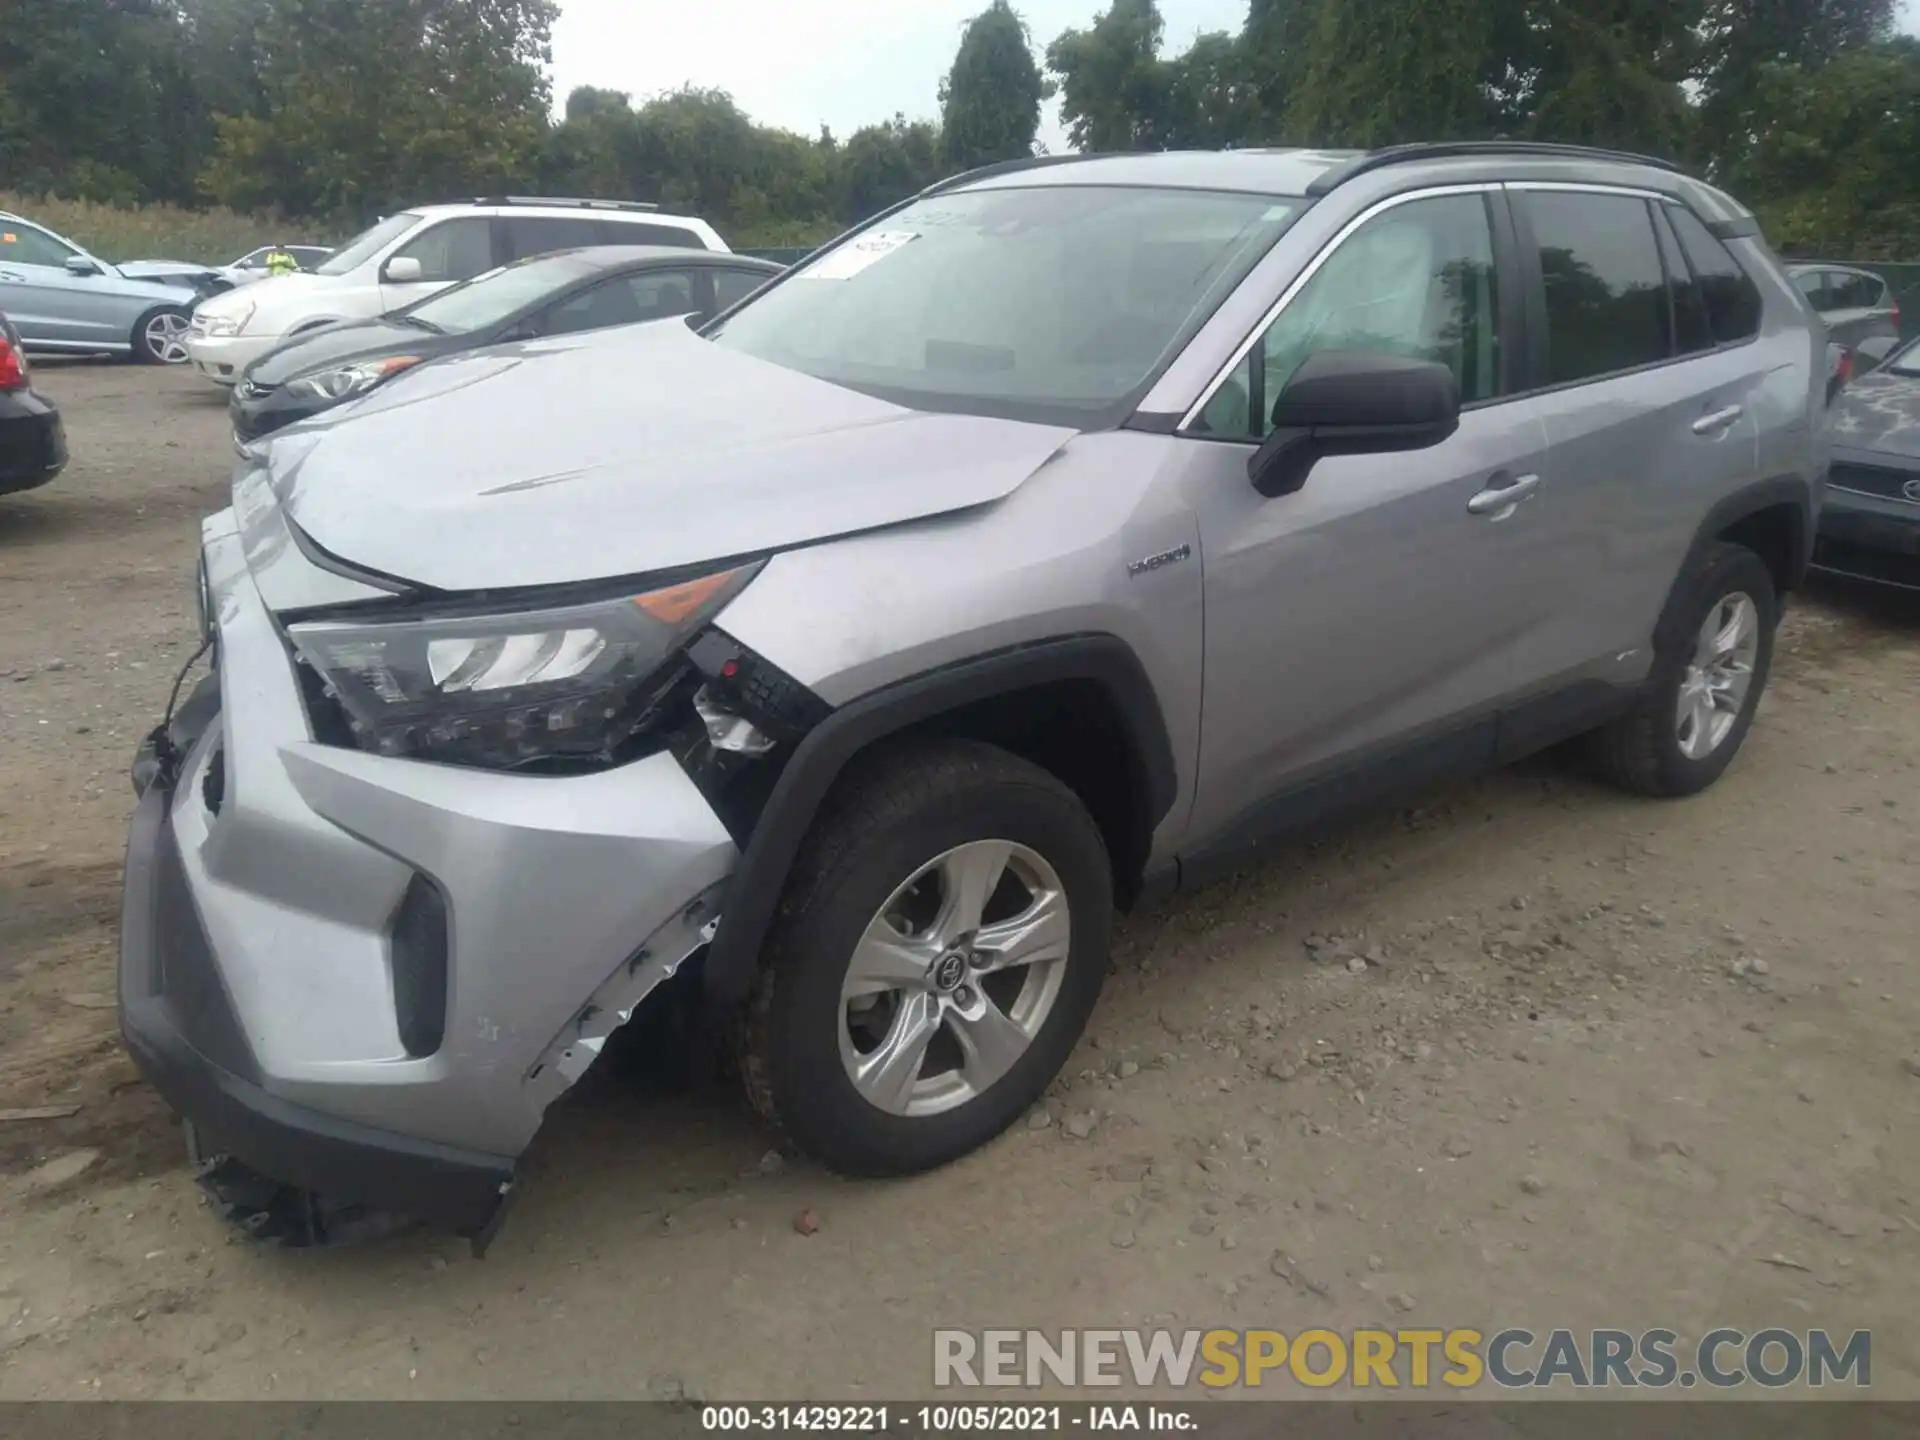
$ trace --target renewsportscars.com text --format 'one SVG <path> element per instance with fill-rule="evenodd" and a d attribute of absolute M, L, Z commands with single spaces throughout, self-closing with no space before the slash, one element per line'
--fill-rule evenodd
<path fill-rule="evenodd" d="M 1252 1389 L 1287 1386 L 1465 1390 L 1489 1385 L 1501 1389 L 1766 1388 L 1848 1386 L 1866 1389 L 1871 1383 L 1871 1333 L 1773 1328 L 1750 1332 L 1723 1327 L 1686 1342 L 1674 1330 L 1499 1330 L 1406 1328 L 1283 1332 L 1275 1330 L 941 1330 L 934 1333 L 934 1384 L 942 1388 L 1098 1387 Z"/>

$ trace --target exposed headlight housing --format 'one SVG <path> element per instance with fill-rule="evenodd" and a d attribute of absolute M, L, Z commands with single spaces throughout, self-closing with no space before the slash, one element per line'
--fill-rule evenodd
<path fill-rule="evenodd" d="M 199 318 L 204 326 L 204 334 L 210 337 L 229 337 L 239 335 L 256 312 L 257 306 L 248 301 L 229 313 L 217 315 L 208 314 L 203 310 Z"/>
<path fill-rule="evenodd" d="M 375 753 L 497 769 L 594 767 L 614 763 L 652 729 L 688 673 L 682 647 L 752 579 L 758 564 L 718 572 L 615 600 L 507 614 L 438 616 L 380 621 L 329 620 L 292 625 L 287 632 L 302 657 L 345 711 L 355 744 Z"/>
<path fill-rule="evenodd" d="M 419 364 L 424 357 L 407 355 L 333 367 L 296 378 L 285 385 L 287 391 L 305 398 L 336 402 L 352 398 L 371 389 L 393 375 Z"/>

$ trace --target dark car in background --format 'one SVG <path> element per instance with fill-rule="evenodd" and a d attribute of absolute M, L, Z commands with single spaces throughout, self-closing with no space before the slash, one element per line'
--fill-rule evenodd
<path fill-rule="evenodd" d="M 745 298 L 783 268 L 772 262 L 675 246 L 577 248 L 517 261 L 373 320 L 330 325 L 294 336 L 249 365 L 231 395 L 230 408 L 236 439 L 251 441 L 367 393 L 388 378 L 429 360 L 502 342 L 531 340 L 679 316 L 705 320 Z"/>
<path fill-rule="evenodd" d="M 1896 341 L 1900 335 L 1901 319 L 1898 303 L 1885 279 L 1869 271 L 1834 265 L 1801 264 L 1788 268 L 1794 284 L 1821 317 L 1832 340 L 1856 350 L 1865 342 L 1879 337 Z"/>
<path fill-rule="evenodd" d="M 59 474 L 66 461 L 67 453 L 62 421 L 54 404 L 31 389 L 31 374 L 20 334 L 11 321 L 0 312 L 0 495 L 45 485 Z"/>
<path fill-rule="evenodd" d="M 1834 406 L 1833 455 L 1814 559 L 1815 568 L 1920 591 L 1920 339 L 1893 352 L 1874 371 L 1851 380 Z"/>

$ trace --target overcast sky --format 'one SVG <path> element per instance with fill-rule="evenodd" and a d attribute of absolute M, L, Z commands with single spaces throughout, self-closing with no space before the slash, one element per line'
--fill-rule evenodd
<path fill-rule="evenodd" d="M 842 138 L 858 127 L 903 112 L 911 119 L 936 116 L 938 83 L 950 66 L 964 24 L 986 0 L 705 0 L 702 4 L 641 3 L 637 0 L 561 0 L 561 17 L 554 30 L 554 88 L 557 103 L 582 83 L 627 91 L 637 100 L 687 84 L 727 90 L 753 119 L 810 134 L 826 123 Z M 1185 49 L 1197 34 L 1210 30 L 1238 30 L 1246 15 L 1246 0 L 1160 0 L 1170 54 Z M 1087 25 L 1106 0 L 1014 0 L 1033 34 L 1037 54 L 1065 28 Z M 1040 136 L 1055 152 L 1068 147 L 1051 105 Z M 1920 0 L 1903 0 L 1903 29 L 1920 31 Z"/>

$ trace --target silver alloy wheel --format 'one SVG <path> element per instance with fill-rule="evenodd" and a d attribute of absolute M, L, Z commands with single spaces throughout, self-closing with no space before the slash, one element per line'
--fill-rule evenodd
<path fill-rule="evenodd" d="M 177 313 L 168 312 L 151 316 L 143 330 L 143 342 L 150 356 L 158 362 L 171 365 L 185 363 L 189 358 L 185 340 L 190 323 L 186 317 Z"/>
<path fill-rule="evenodd" d="M 1026 847 L 1003 840 L 980 840 L 956 847 L 920 867 L 875 914 L 849 961 L 840 1008 L 840 1052 L 848 1075 L 866 1100 L 891 1114 L 918 1117 L 950 1111 L 984 1093 L 1019 1061 L 1047 1021 L 1066 975 L 1072 933 L 1067 896 L 1057 873 L 1043 857 Z"/>
<path fill-rule="evenodd" d="M 1725 595 L 1711 608 L 1698 633 L 1695 649 L 1681 681 L 1676 713 L 1677 737 L 1681 753 L 1690 760 L 1705 760 L 1725 742 L 1743 712 L 1751 687 L 1760 638 L 1759 613 L 1754 601 L 1742 591 Z"/>

